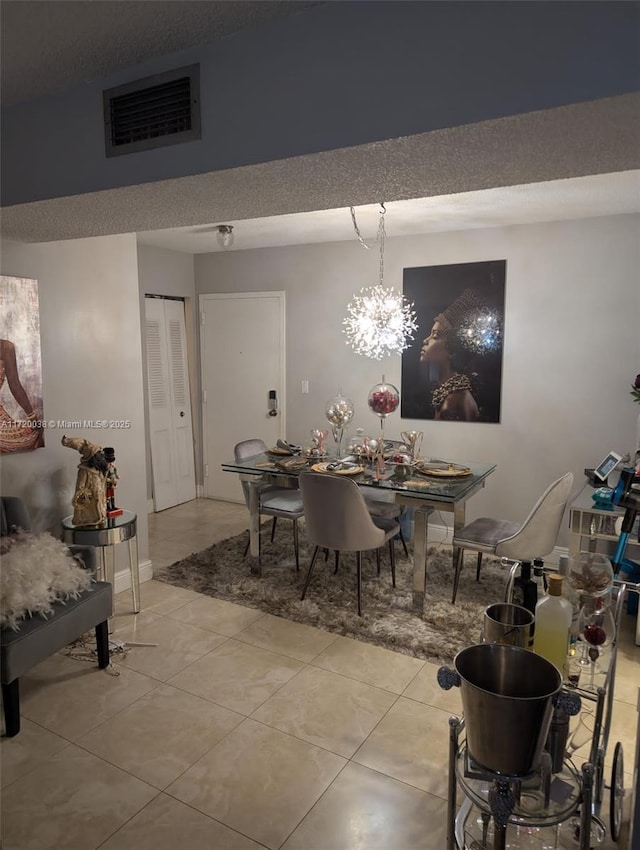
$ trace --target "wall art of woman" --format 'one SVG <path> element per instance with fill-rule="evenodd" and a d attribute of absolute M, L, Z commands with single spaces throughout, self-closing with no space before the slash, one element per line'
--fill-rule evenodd
<path fill-rule="evenodd" d="M 405 269 L 404 296 L 415 303 L 421 334 L 403 354 L 402 365 L 401 417 L 439 421 L 483 422 L 499 422 L 500 414 L 504 286 L 505 261 L 486 262 L 410 269 Z"/>

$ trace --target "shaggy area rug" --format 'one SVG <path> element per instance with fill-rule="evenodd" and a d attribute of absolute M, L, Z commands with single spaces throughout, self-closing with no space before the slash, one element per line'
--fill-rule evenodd
<path fill-rule="evenodd" d="M 423 617 L 412 611 L 412 561 L 405 557 L 401 544 L 396 543 L 396 589 L 392 588 L 388 549 L 384 552 L 379 577 L 374 553 L 363 555 L 362 617 L 358 617 L 356 603 L 355 555 L 341 554 L 339 573 L 335 576 L 333 553 L 325 563 L 322 553 L 318 558 L 305 601 L 299 600 L 312 550 L 305 537 L 303 523 L 300 530 L 300 571 L 296 573 L 290 522 L 278 524 L 274 542 L 270 544 L 268 528 L 263 528 L 262 551 L 262 578 L 252 575 L 243 554 L 247 540 L 247 533 L 225 540 L 155 572 L 154 577 L 160 581 L 264 611 L 271 614 L 437 663 L 450 663 L 458 651 L 480 641 L 483 612 L 487 605 L 503 600 L 507 571 L 496 559 L 484 556 L 480 582 L 475 581 L 476 553 L 469 553 L 461 578 L 456 604 L 450 604 L 453 571 L 451 547 L 442 546 L 429 548 L 427 590 Z"/>

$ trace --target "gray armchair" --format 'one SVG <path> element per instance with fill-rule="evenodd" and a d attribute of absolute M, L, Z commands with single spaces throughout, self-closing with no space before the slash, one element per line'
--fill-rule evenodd
<path fill-rule="evenodd" d="M 53 613 L 44 618 L 37 615 L 21 621 L 18 631 L 8 628 L 0 629 L 0 678 L 5 721 L 5 733 L 7 737 L 15 736 L 20 729 L 19 678 L 31 668 L 78 638 L 91 629 L 95 629 L 99 668 L 105 668 L 109 663 L 108 619 L 112 610 L 112 585 L 105 582 L 94 582 L 88 589 L 79 593 L 77 598 L 67 600 L 63 603 L 52 603 Z M 31 526 L 28 511 L 23 501 L 15 497 L 1 497 L 0 502 L 0 518 L 2 535 L 10 534 L 17 529 L 30 530 Z M 86 547 L 69 547 L 75 556 L 81 555 L 83 566 L 95 572 L 93 549 Z"/>

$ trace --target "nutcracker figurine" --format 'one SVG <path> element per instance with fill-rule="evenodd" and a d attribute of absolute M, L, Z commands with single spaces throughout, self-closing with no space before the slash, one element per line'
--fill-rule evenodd
<path fill-rule="evenodd" d="M 115 490 L 119 477 L 115 463 L 115 452 L 113 447 L 105 447 L 103 450 L 108 465 L 105 477 L 107 517 L 113 518 L 122 514 L 123 510 L 115 506 Z"/>

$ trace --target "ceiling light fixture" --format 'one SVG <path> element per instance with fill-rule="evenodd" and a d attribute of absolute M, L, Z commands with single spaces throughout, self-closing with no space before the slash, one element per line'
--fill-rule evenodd
<path fill-rule="evenodd" d="M 217 226 L 217 241 L 221 248 L 227 249 L 233 246 L 234 241 L 233 226 L 224 224 Z"/>
<path fill-rule="evenodd" d="M 343 321 L 347 342 L 355 352 L 376 360 L 395 353 L 399 354 L 408 347 L 408 341 L 413 339 L 417 328 L 416 316 L 413 304 L 407 301 L 402 294 L 393 288 L 384 288 L 384 252 L 386 231 L 384 222 L 385 206 L 381 204 L 380 218 L 376 241 L 380 246 L 379 282 L 376 286 L 362 288 L 347 307 L 347 316 Z M 357 225 L 354 208 L 350 207 L 350 211 L 355 232 L 362 246 L 367 249 L 371 247 L 363 240 Z"/>

